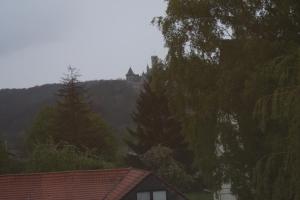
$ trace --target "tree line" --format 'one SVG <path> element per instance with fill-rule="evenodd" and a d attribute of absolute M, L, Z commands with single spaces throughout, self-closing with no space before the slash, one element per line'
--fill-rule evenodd
<path fill-rule="evenodd" d="M 94 169 L 112 166 L 116 159 L 117 142 L 109 126 L 102 120 L 100 116 L 93 111 L 86 99 L 84 88 L 78 80 L 79 75 L 75 68 L 69 67 L 68 72 L 62 80 L 62 85 L 57 94 L 57 102 L 52 106 L 48 106 L 42 109 L 38 114 L 30 129 L 27 130 L 25 142 L 26 147 L 22 153 L 26 155 L 20 160 L 7 151 L 7 147 L 3 143 L 0 147 L 1 151 L 1 160 L 3 168 L 2 173 L 15 172 L 31 172 L 54 171 L 81 169 Z"/>

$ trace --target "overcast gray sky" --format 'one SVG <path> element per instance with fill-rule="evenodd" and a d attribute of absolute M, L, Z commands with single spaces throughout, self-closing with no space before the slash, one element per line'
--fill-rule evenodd
<path fill-rule="evenodd" d="M 153 17 L 163 15 L 165 11 L 165 0 L 25 0 L 0 0 L 0 88 L 21 88 L 50 83 L 59 82 L 68 65 L 72 65 L 80 70 L 82 80 L 107 79 L 123 78 L 129 67 L 132 66 L 135 72 L 141 73 L 150 61 L 150 55 L 166 56 L 166 51 L 161 33 L 150 23 Z"/>

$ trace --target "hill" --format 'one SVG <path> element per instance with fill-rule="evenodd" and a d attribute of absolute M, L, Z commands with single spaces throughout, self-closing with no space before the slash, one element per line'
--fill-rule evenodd
<path fill-rule="evenodd" d="M 35 117 L 42 107 L 55 103 L 56 99 L 56 93 L 60 86 L 60 84 L 48 84 L 46 85 L 38 86 L 26 89 L 4 89 L 0 90 L 0 131 L 1 137 L 8 141 L 8 144 L 15 148 L 23 143 L 23 140 L 25 132 L 30 126 Z M 103 119 L 113 128 L 120 137 L 124 132 L 125 128 L 132 125 L 131 117 L 130 116 L 135 107 L 136 99 L 139 93 L 140 86 L 131 82 L 124 80 L 102 80 L 98 81 L 91 81 L 83 82 L 84 87 L 86 88 L 92 109 L 96 112 L 100 114 Z"/>

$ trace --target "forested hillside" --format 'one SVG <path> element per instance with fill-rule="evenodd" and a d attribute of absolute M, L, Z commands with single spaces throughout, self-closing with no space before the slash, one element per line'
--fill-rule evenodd
<path fill-rule="evenodd" d="M 14 148 L 17 146 L 22 145 L 25 132 L 30 127 L 33 120 L 37 114 L 44 106 L 51 105 L 56 101 L 56 94 L 61 84 L 46 84 L 48 85 L 38 86 L 26 89 L 4 89 L 0 90 L 0 135 L 8 141 L 8 144 Z M 131 125 L 131 118 L 130 116 L 135 107 L 135 104 L 139 91 L 138 87 L 132 83 L 124 80 L 102 80 L 98 81 L 92 81 L 84 82 L 83 84 L 87 92 L 90 103 L 92 108 L 103 117 L 103 118 L 115 131 L 119 135 L 123 134 L 125 128 Z"/>

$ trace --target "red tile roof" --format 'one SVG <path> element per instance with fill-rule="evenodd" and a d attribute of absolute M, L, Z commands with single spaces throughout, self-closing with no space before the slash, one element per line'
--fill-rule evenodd
<path fill-rule="evenodd" d="M 42 173 L 11 175 L 4 175 L 0 176 L 0 199 L 3 200 L 56 200 L 118 200 L 120 199 L 131 190 L 142 180 L 151 173 L 147 171 L 128 168 L 122 169 L 100 170 L 77 171 Z"/>

